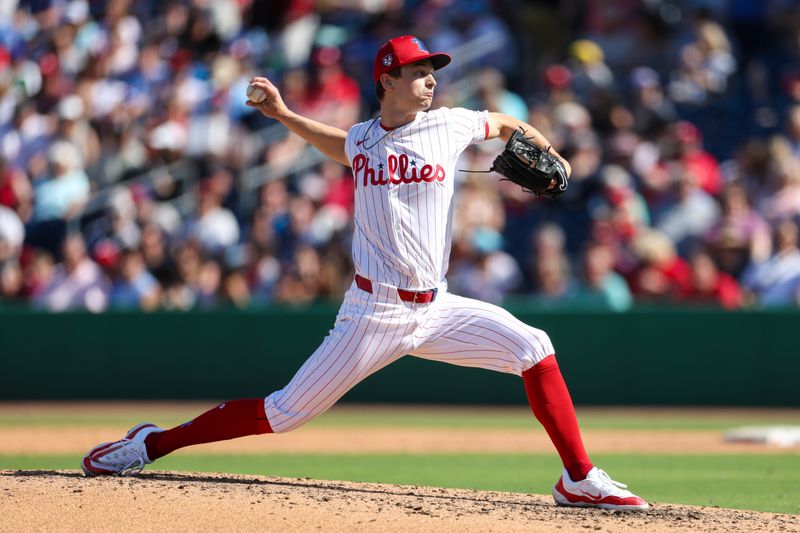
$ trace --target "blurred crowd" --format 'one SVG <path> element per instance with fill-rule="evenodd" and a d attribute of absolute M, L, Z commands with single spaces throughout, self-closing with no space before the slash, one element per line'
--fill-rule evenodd
<path fill-rule="evenodd" d="M 413 32 L 432 50 L 454 52 L 453 64 L 439 73 L 435 105 L 504 112 L 534 124 L 570 160 L 573 172 L 569 191 L 558 201 L 539 200 L 490 174 L 458 173 L 449 282 L 454 292 L 500 304 L 624 311 L 635 305 L 696 305 L 732 309 L 800 306 L 800 6 L 795 0 L 298 0 L 166 0 L 13 0 L 0 2 L 0 307 L 16 305 L 51 310 L 161 309 L 184 310 L 338 301 L 352 281 L 351 242 L 354 185 L 348 168 L 320 158 L 304 142 L 243 104 L 249 78 L 267 74 L 281 89 L 288 105 L 295 111 L 344 129 L 378 111 L 370 69 L 375 50 L 389 37 Z M 470 146 L 457 169 L 487 170 L 502 141 Z M 261 168 L 265 179 L 243 178 Z"/>

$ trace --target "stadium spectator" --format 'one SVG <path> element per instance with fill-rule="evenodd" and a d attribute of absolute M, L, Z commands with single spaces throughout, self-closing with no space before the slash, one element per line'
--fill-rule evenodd
<path fill-rule="evenodd" d="M 528 257 L 526 258 L 527 276 L 527 285 L 524 292 L 532 292 L 538 288 L 536 283 L 537 277 L 537 262 L 547 261 L 560 262 L 566 259 L 567 249 L 567 236 L 565 230 L 555 223 L 545 223 L 530 232 L 530 249 Z"/>
<path fill-rule="evenodd" d="M 632 243 L 632 248 L 639 261 L 639 265 L 630 280 L 631 289 L 636 296 L 644 300 L 654 302 L 671 302 L 691 283 L 691 269 L 687 262 L 677 254 L 673 242 L 664 234 L 656 230 L 646 230 L 639 233 Z"/>
<path fill-rule="evenodd" d="M 695 176 L 699 187 L 712 196 L 720 194 L 723 183 L 722 178 L 717 160 L 702 148 L 702 138 L 699 129 L 693 124 L 686 121 L 680 121 L 671 125 L 659 144 L 661 159 L 657 165 L 651 167 L 650 171 L 643 176 L 648 198 L 658 199 L 668 192 L 672 182 L 671 175 L 676 171 L 674 167 L 678 167 L 677 172 L 685 171 L 691 173 Z"/>
<path fill-rule="evenodd" d="M 786 219 L 800 216 L 800 158 L 793 154 L 786 138 L 778 136 L 772 139 L 769 145 L 769 158 L 771 162 L 770 175 L 771 180 L 767 184 L 760 192 L 762 193 L 758 207 L 770 223 L 774 224 Z"/>
<path fill-rule="evenodd" d="M 319 255 L 313 247 L 307 244 L 298 244 L 293 253 L 289 267 L 285 269 L 275 288 L 274 295 L 275 302 L 293 305 L 301 305 L 313 302 L 319 294 L 322 281 L 322 267 Z"/>
<path fill-rule="evenodd" d="M 136 219 L 137 215 L 137 209 L 133 196 L 128 188 L 120 186 L 116 186 L 110 189 L 110 196 L 108 200 L 108 211 L 107 216 L 110 221 L 110 226 L 108 229 L 109 237 L 115 240 L 119 247 L 129 249 L 140 247 L 141 232 L 141 228 Z"/>
<path fill-rule="evenodd" d="M 516 261 L 507 253 L 502 250 L 502 235 L 494 229 L 485 227 L 480 227 L 473 230 L 469 242 L 468 260 L 455 264 L 449 277 L 452 283 L 453 291 L 469 298 L 476 298 L 496 304 L 501 304 L 507 295 L 519 287 L 522 281 L 522 274 Z"/>
<path fill-rule="evenodd" d="M 25 234 L 25 229 L 23 224 L 15 212 L 7 207 L 0 205 L 0 265 L 7 261 L 13 261 L 18 259 L 21 252 Z"/>
<path fill-rule="evenodd" d="M 221 304 L 222 292 L 223 267 L 219 260 L 212 258 L 199 258 L 201 262 L 197 266 L 197 272 L 193 273 L 196 277 L 192 278 L 190 274 L 187 274 L 186 279 L 189 291 L 191 291 L 193 300 L 191 306 L 200 309 L 212 309 Z M 190 263 L 187 267 L 187 272 L 189 272 L 188 268 L 192 266 Z"/>
<path fill-rule="evenodd" d="M 576 289 L 574 279 L 570 271 L 569 263 L 566 256 L 554 256 L 552 257 L 537 257 L 534 261 L 532 267 L 533 282 L 536 288 L 530 297 L 530 301 L 534 306 L 547 308 L 562 305 L 574 298 Z"/>
<path fill-rule="evenodd" d="M 237 243 L 240 237 L 240 230 L 238 222 L 232 212 L 222 206 L 223 199 L 220 191 L 214 189 L 212 180 L 204 180 L 198 191 L 197 210 L 196 215 L 187 219 L 183 231 L 186 238 L 197 241 L 205 251 L 211 254 L 221 254 L 224 249 Z"/>
<path fill-rule="evenodd" d="M 51 311 L 63 311 L 84 309 L 94 312 L 101 312 L 105 310 L 108 304 L 110 288 L 110 282 L 98 265 L 88 257 L 86 248 L 83 238 L 76 234 L 69 234 L 65 240 L 62 251 L 63 262 L 56 266 L 49 284 L 36 293 L 35 300 L 38 306 Z"/>
<path fill-rule="evenodd" d="M 705 236 L 705 242 L 710 246 L 715 259 L 723 271 L 738 278 L 749 262 L 760 262 L 768 257 L 771 247 L 770 227 L 760 214 L 751 206 L 747 191 L 741 184 L 731 183 L 722 193 L 722 216 Z"/>
<path fill-rule="evenodd" d="M 505 214 L 499 192 L 489 181 L 479 174 L 470 174 L 461 185 L 454 214 L 453 231 L 455 246 L 459 246 L 462 242 L 469 244 L 476 231 L 480 229 L 486 229 L 501 233 L 505 226 Z"/>
<path fill-rule="evenodd" d="M 750 299 L 758 301 L 775 272 L 762 266 L 779 262 L 770 234 L 786 220 L 800 218 L 800 33 L 791 2 L 758 3 L 750 16 L 741 2 L 727 9 L 722 1 L 678 4 L 670 21 L 658 6 L 634 1 L 590 3 L 580 14 L 565 6 L 517 6 L 514 21 L 503 3 L 471 2 L 454 11 L 447 2 L 376 2 L 359 9 L 342 2 L 316 7 L 305 1 L 279 3 L 177 2 L 151 6 L 123 0 L 101 3 L 74 0 L 66 2 L 13 2 L 0 13 L 0 203 L 0 257 L 7 295 L 40 307 L 57 271 L 58 285 L 76 284 L 62 255 L 68 232 L 80 232 L 97 263 L 98 279 L 118 271 L 121 258 L 137 253 L 162 289 L 157 305 L 168 310 L 258 305 L 276 301 L 311 302 L 340 293 L 353 269 L 349 257 L 353 188 L 351 171 L 331 161 L 315 164 L 307 145 L 294 136 L 276 135 L 269 121 L 243 104 L 248 78 L 265 70 L 282 85 L 286 100 L 301 113 L 346 127 L 375 111 L 374 83 L 361 58 L 388 34 L 417 33 L 434 48 L 467 50 L 466 59 L 437 75 L 437 101 L 456 108 L 481 99 L 483 108 L 501 108 L 536 125 L 572 162 L 572 185 L 558 202 L 537 201 L 513 185 L 490 177 L 458 173 L 451 276 L 486 275 L 487 257 L 509 255 L 523 274 L 523 284 L 496 283 L 488 300 L 504 301 L 516 291 L 527 295 L 547 284 L 547 301 L 566 303 L 576 291 L 598 296 L 599 281 L 618 274 L 632 282 L 635 302 L 644 299 L 714 302 L 735 309 L 732 285 L 741 282 L 746 267 Z M 666 234 L 677 264 L 690 260 L 693 281 L 655 296 L 637 286 L 641 272 L 660 271 L 639 254 L 638 239 L 656 229 Z M 458 169 L 487 170 L 500 147 L 487 143 L 465 152 Z M 549 256 L 530 241 L 531 231 L 556 225 L 563 235 L 559 252 Z M 476 254 L 470 239 L 485 229 L 502 235 L 502 249 Z M 519 72 L 517 53 L 540 41 L 549 43 L 530 70 Z M 555 40 L 527 33 L 545 22 L 559 16 L 566 31 Z M 570 278 L 580 261 L 594 263 L 598 280 Z M 104 297 L 92 298 L 92 309 L 105 308 Z M 108 286 L 97 280 L 95 294 L 107 295 Z M 463 78 L 470 72 L 483 72 L 476 81 Z M 613 272 L 607 272 L 607 254 L 613 257 Z"/>
<path fill-rule="evenodd" d="M 34 300 L 36 295 L 49 285 L 53 278 L 55 267 L 53 257 L 46 251 L 34 249 L 23 266 L 23 295 L 30 300 Z"/>
<path fill-rule="evenodd" d="M 693 40 L 680 48 L 680 64 L 673 72 L 668 91 L 671 97 L 676 103 L 694 106 L 703 106 L 727 92 L 730 77 L 737 69 L 738 65 L 725 30 L 715 21 L 707 20 L 698 22 Z"/>
<path fill-rule="evenodd" d="M 532 289 L 529 301 L 535 305 L 546 307 L 558 306 L 565 300 L 574 296 L 576 285 L 566 252 L 566 236 L 563 230 L 554 224 L 546 224 L 533 233 L 533 248 L 528 267 L 529 278 Z"/>
<path fill-rule="evenodd" d="M 17 303 L 21 302 L 24 296 L 23 290 L 24 288 L 24 282 L 22 270 L 19 262 L 15 261 L 0 262 L 0 309 L 4 302 L 10 302 Z"/>
<path fill-rule="evenodd" d="M 110 295 L 110 307 L 120 309 L 131 309 L 154 310 L 160 306 L 161 290 L 157 281 L 146 268 L 142 255 L 137 249 L 124 249 L 119 260 L 119 270 L 116 278 L 113 282 Z"/>
<path fill-rule="evenodd" d="M 251 302 L 252 296 L 248 282 L 243 272 L 239 270 L 232 270 L 223 276 L 221 287 L 221 305 L 226 306 L 230 306 L 241 309 L 249 307 Z"/>
<path fill-rule="evenodd" d="M 800 302 L 800 250 L 798 246 L 798 225 L 794 221 L 786 220 L 778 224 L 775 231 L 776 251 L 770 258 L 762 262 L 755 262 L 743 273 L 743 284 L 747 291 L 750 301 L 760 307 L 776 307 L 797 306 Z"/>
<path fill-rule="evenodd" d="M 522 97 L 508 89 L 503 74 L 495 68 L 487 67 L 480 71 L 476 76 L 477 97 L 474 104 L 467 104 L 471 108 L 485 109 L 494 112 L 499 112 L 507 114 L 524 121 L 528 119 L 528 107 Z"/>
<path fill-rule="evenodd" d="M 607 96 L 613 89 L 615 81 L 613 72 L 605 62 L 605 55 L 603 49 L 594 41 L 587 39 L 580 39 L 573 42 L 569 47 L 570 61 L 568 65 L 570 69 L 570 86 L 574 93 L 577 100 L 584 103 L 593 113 L 598 113 Z"/>
<path fill-rule="evenodd" d="M 634 130 L 638 133 L 651 139 L 660 137 L 666 130 L 668 125 L 676 121 L 678 115 L 673 102 L 664 94 L 659 75 L 656 71 L 649 67 L 642 66 L 634 69 L 629 77 L 633 95 L 632 111 L 634 120 Z"/>
<path fill-rule="evenodd" d="M 660 210 L 656 209 L 655 220 L 655 227 L 664 233 L 672 240 L 683 255 L 701 239 L 711 228 L 718 219 L 720 214 L 720 209 L 714 198 L 698 186 L 697 178 L 691 171 L 675 169 L 681 173 L 673 176 L 673 184 L 671 193 Z"/>
<path fill-rule="evenodd" d="M 618 70 L 630 67 L 629 63 L 640 51 L 638 47 L 644 44 L 637 39 L 642 13 L 636 0 L 600 0 L 586 4 L 583 19 L 584 27 L 582 28 L 588 38 L 607 58 L 609 66 Z"/>
<path fill-rule="evenodd" d="M 634 302 L 627 281 L 620 275 L 613 270 L 614 262 L 613 250 L 607 245 L 599 242 L 590 242 L 587 246 L 583 256 L 583 267 L 579 283 L 570 303 L 583 308 L 593 308 L 606 309 L 619 312 L 629 310 Z"/>
<path fill-rule="evenodd" d="M 159 284 L 163 286 L 177 279 L 178 275 L 174 258 L 170 255 L 165 234 L 157 224 L 151 222 L 143 224 L 141 231 L 140 249 L 142 254 L 142 260 L 147 271 L 153 275 Z"/>
<path fill-rule="evenodd" d="M 193 309 L 197 306 L 207 306 L 215 303 L 215 293 L 218 289 L 219 278 L 216 274 L 218 270 L 212 263 L 205 270 L 199 244 L 195 241 L 181 241 L 176 245 L 174 253 L 177 273 L 176 277 L 165 283 L 162 303 L 166 309 L 187 310 Z M 200 298 L 200 294 L 205 295 L 204 299 Z"/>
<path fill-rule="evenodd" d="M 136 210 L 136 224 L 143 226 L 151 223 L 157 226 L 166 235 L 173 236 L 177 236 L 184 222 L 181 214 L 175 206 L 166 201 L 160 201 L 153 190 L 146 186 L 139 184 L 135 184 L 130 187 L 130 191 L 133 199 Z"/>
<path fill-rule="evenodd" d="M 89 198 L 90 187 L 88 177 L 85 172 L 79 151 L 70 143 L 66 141 L 55 141 L 48 151 L 48 159 L 51 169 L 50 176 L 35 185 L 34 220 L 41 222 L 45 222 L 58 219 L 65 220 L 71 219 L 79 213 Z"/>
<path fill-rule="evenodd" d="M 649 226 L 650 216 L 648 207 L 641 194 L 637 191 L 631 174 L 623 168 L 617 165 L 606 165 L 600 170 L 599 177 L 601 183 L 598 191 L 587 200 L 587 209 L 592 220 L 594 238 L 618 247 L 627 246 L 641 231 Z M 623 272 L 628 270 L 623 268 Z"/>
<path fill-rule="evenodd" d="M 27 222 L 31 219 L 33 206 L 33 190 L 27 175 L 19 169 L 10 165 L 0 156 L 0 205 L 12 209 L 23 222 Z"/>
<path fill-rule="evenodd" d="M 691 282 L 680 288 L 678 292 L 679 301 L 688 303 L 722 307 L 731 310 L 739 308 L 742 302 L 741 290 L 736 280 L 728 274 L 719 270 L 711 254 L 702 247 L 692 252 L 689 259 L 691 270 Z"/>
<path fill-rule="evenodd" d="M 79 151 L 84 167 L 90 169 L 100 160 L 102 149 L 99 137 L 94 127 L 86 118 L 85 106 L 82 99 L 77 95 L 73 94 L 67 96 L 60 100 L 57 106 L 58 124 L 55 135 L 76 147 Z"/>
<path fill-rule="evenodd" d="M 312 61 L 314 77 L 311 83 L 311 90 L 308 96 L 311 114 L 319 120 L 337 127 L 347 128 L 357 121 L 360 110 L 360 89 L 357 82 L 344 71 L 342 64 L 343 59 L 341 49 L 334 47 L 320 47 L 312 53 Z"/>
<path fill-rule="evenodd" d="M 278 229 L 277 234 L 278 250 L 277 248 L 278 258 L 289 263 L 294 261 L 297 250 L 303 246 L 311 246 L 315 244 L 313 224 L 315 214 L 313 202 L 305 196 L 297 196 L 289 200 L 288 212 L 285 221 Z"/>

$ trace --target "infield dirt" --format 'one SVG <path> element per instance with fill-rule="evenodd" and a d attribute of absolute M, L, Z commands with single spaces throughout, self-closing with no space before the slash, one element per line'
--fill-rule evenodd
<path fill-rule="evenodd" d="M 633 532 L 720 531 L 800 531 L 796 516 L 655 503 L 650 511 L 631 513 L 556 507 L 549 496 L 439 488 L 234 475 L 162 472 L 154 471 L 127 478 L 84 478 L 78 471 L 0 471 L 0 532 L 36 531 L 277 531 L 440 532 L 581 531 Z"/>

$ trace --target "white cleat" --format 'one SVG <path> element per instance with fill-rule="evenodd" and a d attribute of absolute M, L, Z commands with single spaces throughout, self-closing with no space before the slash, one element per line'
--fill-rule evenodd
<path fill-rule="evenodd" d="M 144 440 L 151 433 L 165 431 L 150 423 L 142 423 L 129 430 L 124 438 L 117 441 L 100 444 L 88 452 L 83 459 L 81 466 L 86 476 L 115 475 L 132 475 L 140 473 L 145 465 L 153 462 L 148 458 Z"/>
<path fill-rule="evenodd" d="M 584 480 L 572 482 L 566 469 L 553 489 L 553 495 L 557 505 L 580 507 L 595 507 L 604 509 L 625 511 L 632 510 L 649 510 L 649 504 L 643 499 L 629 492 L 626 485 L 612 480 L 605 471 L 594 467 L 589 472 Z"/>

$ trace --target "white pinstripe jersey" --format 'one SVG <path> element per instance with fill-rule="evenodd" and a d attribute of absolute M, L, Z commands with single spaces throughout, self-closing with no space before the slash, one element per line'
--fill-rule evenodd
<path fill-rule="evenodd" d="M 453 204 L 455 165 L 459 156 L 469 144 L 485 140 L 488 135 L 487 111 L 476 112 L 461 108 L 442 108 L 418 113 L 412 122 L 388 131 L 381 126 L 379 118 L 354 125 L 347 133 L 345 151 L 352 168 L 355 182 L 355 229 L 353 239 L 353 260 L 357 274 L 377 282 L 413 290 L 421 290 L 437 287 L 444 279 L 449 262 Z"/>

